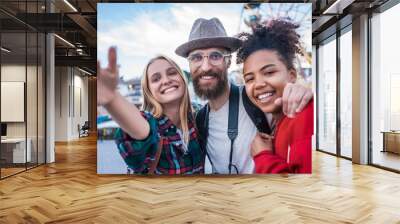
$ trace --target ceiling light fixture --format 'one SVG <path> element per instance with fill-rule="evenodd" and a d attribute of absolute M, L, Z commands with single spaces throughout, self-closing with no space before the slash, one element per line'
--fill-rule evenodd
<path fill-rule="evenodd" d="M 73 11 L 78 12 L 78 10 L 69 2 L 67 1 L 69 0 L 64 0 L 64 1 Z"/>
<path fill-rule="evenodd" d="M 79 70 L 84 73 L 90 76 L 93 75 L 91 73 L 78 67 L 78 71 Z"/>
<path fill-rule="evenodd" d="M 56 37 L 68 45 L 74 48 L 75 48 L 75 45 L 74 45 L 65 39 L 60 36 L 56 34 L 54 34 Z"/>
<path fill-rule="evenodd" d="M 342 14 L 344 9 L 354 2 L 356 0 L 337 0 L 327 8 L 322 14 L 326 15 L 327 14 Z"/>
<path fill-rule="evenodd" d="M 1 51 L 3 51 L 7 53 L 10 53 L 12 51 L 4 47 L 1 47 Z"/>
<path fill-rule="evenodd" d="M 79 55 L 83 55 L 83 49 L 79 48 L 77 48 L 76 51 L 78 54 Z"/>

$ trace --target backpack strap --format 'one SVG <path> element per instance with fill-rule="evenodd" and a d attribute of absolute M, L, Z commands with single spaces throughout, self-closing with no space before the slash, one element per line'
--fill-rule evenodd
<path fill-rule="evenodd" d="M 232 166 L 238 174 L 238 168 L 232 163 L 233 157 L 233 145 L 234 141 L 238 134 L 238 124 L 239 102 L 239 97 L 240 91 L 239 87 L 231 83 L 231 89 L 229 99 L 229 104 L 228 127 L 227 132 L 228 136 L 231 141 L 231 144 L 229 160 L 229 173 L 232 173 Z M 270 134 L 271 130 L 268 122 L 266 118 L 264 113 L 256 106 L 251 102 L 246 93 L 243 89 L 242 94 L 242 100 L 246 111 L 248 115 L 256 127 L 257 127 L 258 131 Z M 198 111 L 196 115 L 196 124 L 199 131 L 200 137 L 200 143 L 202 147 L 205 151 L 206 156 L 208 157 L 212 167 L 214 170 L 214 165 L 207 151 L 208 126 L 209 118 L 209 106 L 207 103 L 203 108 Z"/>
<path fill-rule="evenodd" d="M 246 91 L 243 88 L 242 93 L 242 99 L 244 107 L 248 115 L 256 127 L 259 132 L 262 132 L 267 134 L 271 134 L 273 132 L 272 131 L 269 124 L 267 120 L 264 112 L 251 102 L 247 95 Z"/>
<path fill-rule="evenodd" d="M 236 166 L 232 164 L 233 156 L 233 144 L 238 134 L 238 125 L 239 103 L 239 96 L 240 92 L 239 87 L 231 83 L 229 99 L 229 106 L 228 125 L 227 134 L 231 142 L 229 160 L 229 173 L 232 173 L 232 166 L 235 170 L 238 174 L 238 170 Z M 207 104 L 200 110 L 199 110 L 196 116 L 196 124 L 200 134 L 200 141 L 202 146 L 205 150 L 205 153 L 209 160 L 213 169 L 215 167 L 212 160 L 207 151 L 208 126 L 209 118 L 209 105 Z"/>
<path fill-rule="evenodd" d="M 208 125 L 209 109 L 209 105 L 207 104 L 201 108 L 197 113 L 195 117 L 196 123 L 197 128 L 199 133 L 199 139 L 202 150 L 205 150 L 206 148 L 208 133 Z"/>
<path fill-rule="evenodd" d="M 156 168 L 158 164 L 162 150 L 163 144 L 163 137 L 161 137 L 158 143 L 158 145 L 154 161 L 151 163 L 149 169 L 148 174 L 150 175 L 154 175 L 155 173 Z"/>
<path fill-rule="evenodd" d="M 210 158 L 207 152 L 207 147 L 208 127 L 209 107 L 208 103 L 200 109 L 196 114 L 196 124 L 199 135 L 198 139 L 203 153 L 204 158 L 203 156 L 204 161 L 202 162 L 206 163 L 205 162 L 206 155 L 209 159 Z M 213 166 L 212 162 L 210 161 L 212 166 Z"/>
<path fill-rule="evenodd" d="M 232 172 L 232 167 L 234 167 L 236 171 L 237 175 L 238 174 L 238 170 L 236 166 L 232 164 L 233 154 L 233 144 L 238 134 L 238 124 L 239 102 L 239 87 L 231 83 L 230 93 L 229 100 L 229 106 L 228 125 L 227 134 L 231 142 L 229 160 L 229 164 L 228 166 L 230 175 Z"/>

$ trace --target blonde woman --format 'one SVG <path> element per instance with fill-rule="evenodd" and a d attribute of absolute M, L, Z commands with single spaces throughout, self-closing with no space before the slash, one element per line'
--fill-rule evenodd
<path fill-rule="evenodd" d="M 104 106 L 121 128 L 117 131 L 116 140 L 120 153 L 127 165 L 134 173 L 145 174 L 198 174 L 204 172 L 204 153 L 200 147 L 196 130 L 194 124 L 194 119 L 186 80 L 182 71 L 177 64 L 166 56 L 158 56 L 150 60 L 145 67 L 141 82 L 144 101 L 142 111 L 122 97 L 117 91 L 118 75 L 116 49 L 110 47 L 108 55 L 109 66 L 101 69 L 98 61 L 98 104 Z"/>

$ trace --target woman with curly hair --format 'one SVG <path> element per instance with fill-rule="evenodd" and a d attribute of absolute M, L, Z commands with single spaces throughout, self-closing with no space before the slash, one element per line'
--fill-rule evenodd
<path fill-rule="evenodd" d="M 295 118 L 290 118 L 284 115 L 282 107 L 278 101 L 282 97 L 285 86 L 296 81 L 297 73 L 293 62 L 296 54 L 301 54 L 301 50 L 299 36 L 296 31 L 298 25 L 288 21 L 278 19 L 270 21 L 264 25 L 257 27 L 253 30 L 253 34 L 245 33 L 238 34 L 243 41 L 243 46 L 238 50 L 237 63 L 243 63 L 243 75 L 245 83 L 246 92 L 252 102 L 260 108 L 264 113 L 271 113 L 276 124 L 275 130 L 273 136 L 261 133 L 258 133 L 252 142 L 251 151 L 255 164 L 255 173 L 311 173 L 311 146 L 313 131 L 313 101 L 311 100 L 303 111 L 299 112 Z"/>

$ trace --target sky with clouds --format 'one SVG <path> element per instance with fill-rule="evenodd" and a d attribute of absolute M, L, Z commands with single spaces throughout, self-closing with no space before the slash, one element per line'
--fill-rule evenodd
<path fill-rule="evenodd" d="M 219 18 L 227 32 L 228 36 L 232 36 L 243 30 L 245 26 L 241 17 L 244 3 L 132 3 L 98 3 L 97 45 L 98 57 L 103 67 L 107 65 L 107 51 L 110 46 L 117 46 L 118 62 L 120 66 L 120 74 L 125 80 L 140 77 L 148 60 L 158 54 L 164 54 L 170 57 L 174 60 L 185 70 L 189 70 L 187 60 L 179 56 L 174 53 L 176 48 L 187 41 L 193 23 L 198 17 L 209 19 L 215 17 Z M 260 8 L 264 17 L 278 17 L 282 15 L 288 15 L 288 13 L 279 14 L 277 12 L 289 9 L 295 13 L 290 17 L 302 19 L 305 23 L 303 30 L 301 34 L 311 50 L 311 4 L 300 4 L 300 10 L 291 6 L 275 8 L 277 4 L 264 4 Z M 232 63 L 232 69 L 235 69 L 235 63 Z M 301 17 L 305 14 L 305 18 Z"/>

